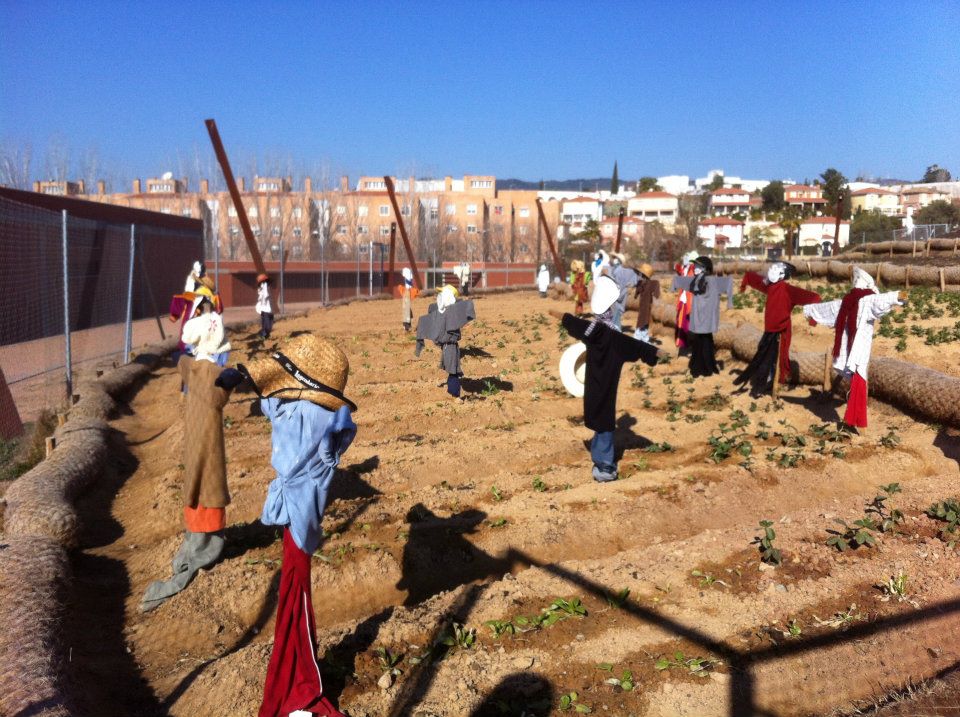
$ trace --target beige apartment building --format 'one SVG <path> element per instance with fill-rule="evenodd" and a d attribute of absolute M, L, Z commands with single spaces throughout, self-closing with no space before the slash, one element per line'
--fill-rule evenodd
<path fill-rule="evenodd" d="M 418 258 L 430 261 L 495 261 L 532 262 L 549 253 L 538 219 L 536 190 L 498 190 L 494 176 L 467 175 L 460 179 L 447 178 L 435 180 L 393 179 L 401 217 Z M 304 178 L 303 188 L 294 189 L 292 177 L 255 177 L 248 188 L 244 177 L 236 178 L 246 213 L 263 258 L 277 260 L 283 250 L 289 260 L 319 260 L 322 251 L 328 259 L 356 258 L 360 244 L 389 243 L 392 225 L 397 219 L 383 177 L 360 177 L 354 189 L 344 176 L 338 188 L 315 190 L 310 177 Z M 166 175 L 160 179 L 134 180 L 128 193 L 105 193 L 103 182 L 98 182 L 96 193 L 86 194 L 83 183 L 59 182 L 34 183 L 36 192 L 73 195 L 91 200 L 204 219 L 211 246 L 216 238 L 221 259 L 243 261 L 250 259 L 234 205 L 227 191 L 211 192 L 206 179 L 193 192 L 186 181 Z M 556 236 L 560 219 L 560 201 L 545 201 L 542 205 L 550 232 Z M 403 251 L 398 229 L 398 251 Z"/>

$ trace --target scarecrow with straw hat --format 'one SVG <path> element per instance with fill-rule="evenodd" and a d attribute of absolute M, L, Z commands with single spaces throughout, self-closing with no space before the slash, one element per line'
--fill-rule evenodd
<path fill-rule="evenodd" d="M 255 312 L 260 315 L 261 325 L 260 336 L 265 339 L 269 338 L 273 328 L 274 318 L 269 291 L 270 278 L 266 273 L 260 273 L 256 278 L 258 288 L 257 301 L 255 307 Z"/>
<path fill-rule="evenodd" d="M 169 310 L 169 318 L 171 322 L 181 321 L 180 340 L 178 346 L 178 350 L 181 354 L 187 350 L 187 343 L 183 339 L 183 333 L 187 322 L 201 313 L 204 309 L 204 304 L 208 302 L 210 310 L 222 314 L 223 308 L 219 295 L 214 293 L 215 284 L 211 278 L 205 276 L 198 283 L 197 288 L 193 291 L 175 295 L 172 298 Z"/>
<path fill-rule="evenodd" d="M 746 272 L 740 286 L 741 293 L 750 287 L 766 295 L 764 314 L 764 330 L 754 357 L 743 372 L 734 380 L 734 384 L 744 384 L 749 380 L 753 386 L 752 395 L 758 396 L 770 389 L 775 382 L 788 383 L 790 376 L 789 352 L 792 335 L 792 324 L 791 315 L 794 307 L 817 303 L 821 300 L 819 294 L 791 285 L 786 281 L 796 273 L 796 267 L 787 262 L 780 261 L 770 264 L 766 278 L 755 272 Z"/>
<path fill-rule="evenodd" d="M 277 476 L 270 484 L 260 520 L 266 525 L 283 526 L 283 552 L 273 650 L 267 671 L 259 717 L 285 717 L 290 714 L 342 716 L 325 695 L 316 656 L 315 616 L 312 605 L 310 573 L 312 557 L 322 538 L 321 522 L 337 465 L 358 431 L 350 413 L 357 408 L 344 394 L 350 368 L 346 355 L 332 340 L 305 333 L 286 342 L 269 356 L 240 369 L 249 379 L 260 398 L 260 408 L 272 424 L 272 464 Z"/>
<path fill-rule="evenodd" d="M 436 304 L 429 307 L 428 313 L 419 318 L 417 327 L 415 356 L 419 358 L 426 340 L 433 341 L 441 350 L 440 368 L 447 373 L 447 392 L 458 400 L 461 396 L 461 368 L 459 343 L 462 328 L 476 317 L 473 301 L 469 300 L 457 301 L 457 290 L 446 284 L 437 294 Z"/>
<path fill-rule="evenodd" d="M 215 563 L 223 551 L 226 508 L 230 501 L 226 477 L 226 466 L 223 430 L 223 410 L 233 389 L 242 377 L 233 369 L 222 370 L 217 364 L 216 357 L 230 351 L 230 345 L 226 341 L 221 317 L 212 311 L 192 319 L 186 323 L 182 338 L 194 346 L 195 357 L 183 356 L 178 364 L 183 384 L 187 390 L 184 405 L 183 466 L 184 470 L 183 507 L 185 538 L 173 560 L 173 575 L 169 580 L 152 582 L 148 587 L 141 601 L 142 611 L 152 610 L 186 587 L 199 570 Z"/>
<path fill-rule="evenodd" d="M 690 350 L 689 369 L 693 377 L 707 377 L 720 372 L 716 362 L 713 335 L 719 328 L 720 302 L 721 293 L 727 295 L 727 309 L 733 309 L 733 283 L 731 277 L 718 277 L 713 274 L 713 262 L 709 257 L 699 255 L 692 263 L 695 274 L 691 277 L 674 276 L 672 290 L 680 289 L 691 292 L 694 297 L 690 313 L 688 336 Z"/>
<path fill-rule="evenodd" d="M 653 267 L 648 263 L 643 263 L 639 268 L 639 280 L 635 288 L 634 296 L 638 299 L 638 311 L 636 324 L 633 337 L 644 342 L 652 343 L 649 331 L 653 299 L 660 299 L 660 282 L 653 279 Z"/>
<path fill-rule="evenodd" d="M 867 427 L 868 366 L 870 358 L 875 321 L 890 312 L 895 306 L 902 305 L 905 299 L 905 293 L 896 291 L 879 293 L 873 278 L 861 268 L 853 267 L 852 288 L 842 299 L 806 305 L 803 311 L 811 325 L 821 324 L 834 329 L 833 367 L 841 375 L 850 379 L 849 401 L 842 421 L 848 426 L 862 428 Z"/>
<path fill-rule="evenodd" d="M 588 286 L 591 280 L 591 275 L 586 270 L 583 260 L 572 260 L 571 265 L 570 282 L 573 292 L 575 303 L 575 315 L 580 316 L 583 312 L 584 305 L 589 299 Z"/>
<path fill-rule="evenodd" d="M 401 298 L 402 318 L 403 327 L 405 331 L 410 332 L 412 325 L 412 300 L 418 296 L 419 291 L 414 284 L 413 274 L 409 267 L 403 267 L 401 272 L 402 276 L 402 282 L 398 289 Z"/>
<path fill-rule="evenodd" d="M 658 352 L 654 346 L 631 337 L 616 329 L 613 324 L 613 307 L 620 294 L 620 288 L 612 278 L 606 275 L 597 277 L 591 303 L 594 318 L 589 321 L 566 314 L 562 317 L 562 325 L 571 336 L 584 342 L 586 355 L 586 365 L 583 386 L 584 425 L 595 432 L 589 446 L 593 463 L 592 476 L 598 483 L 617 480 L 617 470 L 614 441 L 617 391 L 623 363 L 640 360 L 649 365 L 657 364 Z"/>

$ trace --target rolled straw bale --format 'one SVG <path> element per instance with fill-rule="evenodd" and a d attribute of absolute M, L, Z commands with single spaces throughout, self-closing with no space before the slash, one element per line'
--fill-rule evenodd
<path fill-rule="evenodd" d="M 0 537 L 0 715 L 29 715 L 33 717 L 65 717 L 71 714 L 63 685 L 62 653 L 58 636 L 64 601 L 63 594 L 68 572 L 67 554 L 57 541 L 39 537 L 8 536 Z"/>
<path fill-rule="evenodd" d="M 905 266 L 888 263 L 881 265 L 880 274 L 881 281 L 885 284 L 891 285 L 904 285 L 906 281 L 906 271 Z"/>
<path fill-rule="evenodd" d="M 548 297 L 554 299 L 572 299 L 573 295 L 572 287 L 568 284 L 561 282 L 554 282 L 549 285 L 548 290 Z"/>

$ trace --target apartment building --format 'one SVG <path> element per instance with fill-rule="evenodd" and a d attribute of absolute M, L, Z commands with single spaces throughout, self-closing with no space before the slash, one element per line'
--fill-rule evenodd
<path fill-rule="evenodd" d="M 855 214 L 861 212 L 879 211 L 883 214 L 893 216 L 901 213 L 899 194 L 895 192 L 877 187 L 859 189 L 851 192 L 851 211 Z"/>
<path fill-rule="evenodd" d="M 726 216 L 710 217 L 699 222 L 697 233 L 697 238 L 705 247 L 719 251 L 734 248 L 740 248 L 744 242 L 744 232 L 745 222 Z"/>
<path fill-rule="evenodd" d="M 836 217 L 811 217 L 804 220 L 799 228 L 798 243 L 798 248 L 815 248 L 818 253 L 829 253 L 830 248 L 824 249 L 825 245 L 832 246 L 836 232 Z M 839 243 L 841 248 L 847 246 L 850 236 L 850 221 L 842 220 L 840 224 Z"/>
<path fill-rule="evenodd" d="M 652 191 L 639 194 L 627 201 L 627 212 L 629 216 L 636 217 L 648 222 L 657 221 L 666 225 L 675 225 L 679 209 L 679 200 L 675 195 L 662 191 Z"/>
<path fill-rule="evenodd" d="M 814 185 L 808 185 L 792 184 L 784 187 L 784 198 L 787 205 L 797 207 L 803 211 L 816 211 L 822 209 L 827 202 L 823 195 L 822 188 Z"/>
<path fill-rule="evenodd" d="M 710 192 L 708 212 L 715 215 L 747 214 L 752 208 L 761 206 L 761 199 L 753 197 L 748 190 L 734 188 L 721 188 Z"/>
<path fill-rule="evenodd" d="M 636 217 L 624 216 L 623 225 L 622 241 L 627 242 L 642 242 L 644 238 L 644 234 L 646 223 L 644 220 Z M 604 241 L 615 241 L 619 223 L 619 217 L 608 217 L 600 222 L 600 234 Z"/>

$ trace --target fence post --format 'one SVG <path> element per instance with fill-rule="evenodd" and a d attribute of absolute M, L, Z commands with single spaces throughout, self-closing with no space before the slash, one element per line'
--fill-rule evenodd
<path fill-rule="evenodd" d="M 373 244 L 372 240 L 368 242 L 368 295 L 372 297 L 373 293 L 373 264 L 372 251 L 374 243 Z"/>
<path fill-rule="evenodd" d="M 62 210 L 62 263 L 63 297 L 65 348 L 65 364 L 67 404 L 70 405 L 72 400 L 72 364 L 70 320 L 68 253 L 68 214 L 67 210 Z"/>
<path fill-rule="evenodd" d="M 132 298 L 134 269 L 135 247 L 135 224 L 130 224 L 130 230 L 128 274 L 127 292 L 123 362 L 125 364 L 129 363 L 132 350 Z"/>

